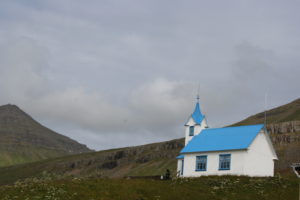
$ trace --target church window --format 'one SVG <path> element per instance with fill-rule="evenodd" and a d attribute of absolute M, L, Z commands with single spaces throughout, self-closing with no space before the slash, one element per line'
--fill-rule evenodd
<path fill-rule="evenodd" d="M 231 158 L 231 154 L 220 154 L 219 157 L 219 170 L 230 170 Z"/>
<path fill-rule="evenodd" d="M 196 171 L 206 171 L 207 161 L 207 157 L 206 155 L 204 156 L 196 156 Z"/>
<path fill-rule="evenodd" d="M 189 136 L 194 136 L 194 126 L 190 126 L 189 129 Z"/>

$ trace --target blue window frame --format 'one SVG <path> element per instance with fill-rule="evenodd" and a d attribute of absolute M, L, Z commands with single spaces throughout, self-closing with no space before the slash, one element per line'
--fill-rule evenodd
<path fill-rule="evenodd" d="M 219 157 L 219 170 L 230 170 L 231 162 L 231 154 L 220 154 Z"/>
<path fill-rule="evenodd" d="M 194 126 L 190 126 L 189 129 L 189 136 L 194 136 Z"/>
<path fill-rule="evenodd" d="M 201 156 L 196 156 L 196 171 L 206 171 L 207 165 L 207 156 L 205 155 Z"/>

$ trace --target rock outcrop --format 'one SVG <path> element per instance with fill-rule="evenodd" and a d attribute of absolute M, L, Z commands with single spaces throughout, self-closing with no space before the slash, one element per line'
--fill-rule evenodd
<path fill-rule="evenodd" d="M 267 129 L 269 133 L 273 134 L 277 134 L 292 133 L 300 132 L 300 121 L 287 121 L 289 122 L 284 122 L 280 123 L 272 124 L 267 125 Z"/>

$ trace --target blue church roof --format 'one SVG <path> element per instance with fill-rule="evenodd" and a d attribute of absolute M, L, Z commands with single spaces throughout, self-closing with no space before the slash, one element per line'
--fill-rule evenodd
<path fill-rule="evenodd" d="M 262 123 L 257 125 L 239 126 L 235 127 L 215 128 L 205 129 L 201 131 L 201 133 L 193 137 L 193 139 L 184 147 L 180 153 L 202 152 L 217 151 L 235 150 L 242 149 L 247 149 L 257 135 L 264 126 Z"/>
<path fill-rule="evenodd" d="M 199 102 L 197 102 L 195 109 L 192 115 L 191 116 L 194 120 L 196 124 L 201 124 L 201 123 L 204 118 L 204 116 L 201 112 Z"/>

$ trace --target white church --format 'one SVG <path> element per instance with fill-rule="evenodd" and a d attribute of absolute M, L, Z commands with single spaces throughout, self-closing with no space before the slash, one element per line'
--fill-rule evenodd
<path fill-rule="evenodd" d="M 242 126 L 219 128 L 208 128 L 206 120 L 200 109 L 199 98 L 198 98 L 194 111 L 185 125 L 185 147 L 181 150 L 180 154 L 177 158 L 177 172 L 179 177 L 194 177 L 212 175 L 234 175 L 257 176 L 274 176 L 274 161 L 278 159 L 270 138 L 263 124 Z"/>

